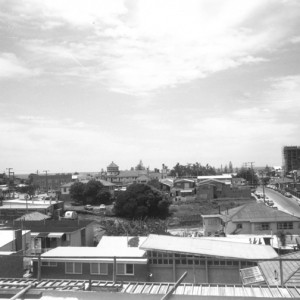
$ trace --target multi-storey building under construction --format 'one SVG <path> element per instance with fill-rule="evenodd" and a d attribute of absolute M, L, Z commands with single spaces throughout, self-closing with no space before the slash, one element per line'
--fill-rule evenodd
<path fill-rule="evenodd" d="M 285 174 L 287 174 L 292 171 L 296 170 L 300 170 L 300 147 L 298 146 L 287 146 L 283 147 L 283 161 Z"/>

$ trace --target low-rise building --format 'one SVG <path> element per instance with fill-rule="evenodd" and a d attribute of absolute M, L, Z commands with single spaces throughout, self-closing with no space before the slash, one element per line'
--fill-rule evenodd
<path fill-rule="evenodd" d="M 65 174 L 52 174 L 49 173 L 45 174 L 30 174 L 29 177 L 29 181 L 35 186 L 39 187 L 40 191 L 44 191 L 46 192 L 50 190 L 52 190 L 59 191 L 62 185 L 72 181 L 72 175 L 71 173 Z"/>
<path fill-rule="evenodd" d="M 217 240 L 213 240 L 202 238 L 179 237 L 162 235 L 150 235 L 140 247 L 140 249 L 147 251 L 147 256 L 149 260 L 149 271 L 151 274 L 151 281 L 155 282 L 176 281 L 185 271 L 188 273 L 183 282 L 198 283 L 229 283 L 236 284 L 240 282 L 239 270 L 247 266 L 255 266 L 260 259 L 268 259 L 277 257 L 275 250 L 270 246 L 227 241 L 221 239 Z"/>
<path fill-rule="evenodd" d="M 18 229 L 20 230 L 0 229 L 0 274 L 1 278 L 6 277 L 12 278 L 23 277 L 24 271 L 26 267 L 26 262 L 23 261 L 23 255 L 30 255 L 30 231 Z"/>
<path fill-rule="evenodd" d="M 0 219 L 12 220 L 22 216 L 25 214 L 32 212 L 37 212 L 57 218 L 62 215 L 64 208 L 64 204 L 62 201 L 44 200 L 32 198 L 31 200 L 26 199 L 24 200 L 16 199 L 10 200 L 6 200 L 2 201 L 2 205 L 0 205 Z"/>
<path fill-rule="evenodd" d="M 261 203 L 252 202 L 230 209 L 222 214 L 210 215 L 202 215 L 205 236 L 214 235 L 219 235 L 222 231 L 226 234 L 276 234 L 280 231 L 290 234 L 300 234 L 300 219 L 294 216 L 279 210 L 274 209 Z"/>
<path fill-rule="evenodd" d="M 67 247 L 59 247 L 49 251 L 41 255 L 41 274 L 42 278 L 57 278 L 80 279 L 90 279 L 120 281 L 148 281 L 149 273 L 148 274 L 146 251 L 139 249 L 139 245 L 145 240 L 145 237 L 139 237 L 103 236 L 97 247 Z M 38 273 L 38 260 L 35 259 L 33 264 L 34 268 L 34 276 L 36 277 Z"/>
<path fill-rule="evenodd" d="M 238 184 L 237 182 L 233 183 L 228 181 L 223 181 L 215 179 L 208 179 L 200 181 L 197 185 L 197 194 L 200 200 L 207 200 L 227 198 L 238 199 L 251 199 L 251 191 L 250 187 L 246 186 L 243 184 Z M 238 181 L 241 182 L 243 181 Z"/>
<path fill-rule="evenodd" d="M 175 197 L 178 196 L 184 197 L 189 196 L 194 196 L 196 193 L 196 185 L 195 180 L 191 179 L 187 179 L 181 178 L 182 179 L 178 179 L 174 180 L 172 190 L 171 188 L 171 192 Z"/>
<path fill-rule="evenodd" d="M 54 220 L 32 221 L 26 221 L 22 220 L 20 221 L 14 221 L 11 227 L 15 229 L 21 228 L 25 229 L 30 230 L 31 234 L 31 245 L 30 243 L 31 254 L 40 254 L 46 252 L 51 249 L 61 246 L 90 246 L 94 245 L 94 222 L 90 221 L 66 220 Z"/>

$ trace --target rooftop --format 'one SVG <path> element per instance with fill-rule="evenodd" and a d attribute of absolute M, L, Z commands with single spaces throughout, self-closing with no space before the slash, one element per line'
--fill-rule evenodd
<path fill-rule="evenodd" d="M 39 212 L 33 212 L 31 213 L 25 214 L 22 216 L 16 219 L 16 221 L 22 221 L 20 220 L 31 221 L 39 221 L 47 219 L 50 219 L 51 217 L 47 215 L 43 214 Z"/>
<path fill-rule="evenodd" d="M 15 232 L 14 230 L 0 230 L 0 248 L 6 245 L 16 239 Z M 22 233 L 23 236 L 25 234 L 29 231 L 27 230 L 23 230 Z"/>
<path fill-rule="evenodd" d="M 143 263 L 147 263 L 147 259 L 145 256 L 145 251 L 138 248 L 141 243 L 145 241 L 146 237 L 135 237 L 113 236 L 103 236 L 97 247 L 84 247 L 84 251 L 82 247 L 58 247 L 47 252 L 42 255 L 42 257 L 52 257 L 48 260 L 62 261 L 67 260 L 79 260 L 103 262 L 113 261 L 113 257 L 116 257 L 117 261 L 128 262 Z M 134 238 L 136 243 L 137 242 L 135 247 L 129 245 Z"/>
<path fill-rule="evenodd" d="M 285 259 L 299 259 L 294 261 L 282 261 L 283 275 L 283 280 L 284 284 L 289 285 L 300 285 L 300 251 L 295 252 L 280 256 L 280 258 Z M 271 285 L 280 284 L 280 266 L 278 261 L 268 261 L 264 262 L 260 262 L 259 267 L 267 283 Z M 277 278 L 275 275 L 275 270 L 277 273 Z"/>
<path fill-rule="evenodd" d="M 255 222 L 283 222 L 300 221 L 300 219 L 294 216 L 279 210 L 276 210 L 261 203 L 251 202 L 252 203 L 245 204 L 241 206 L 228 210 L 228 212 L 222 212 L 222 217 L 225 221 L 229 219 L 234 222 L 240 222 L 244 221 Z"/>
<path fill-rule="evenodd" d="M 147 239 L 140 247 L 140 249 L 152 251 L 158 251 L 174 253 L 181 253 L 195 255 L 211 256 L 218 257 L 242 259 L 267 259 L 274 258 L 278 256 L 274 249 L 270 246 L 253 244 L 239 243 L 238 242 L 234 243 L 228 241 L 197 238 L 180 237 L 161 235 L 150 235 Z"/>
<path fill-rule="evenodd" d="M 13 290 L 13 295 L 30 284 L 36 284 L 34 290 L 42 292 L 40 300 L 59 299 L 77 299 L 96 300 L 100 299 L 115 300 L 121 299 L 138 300 L 146 299 L 151 300 L 162 299 L 175 287 L 175 283 L 166 282 L 162 283 L 144 282 L 132 282 L 116 283 L 109 281 L 91 280 L 91 291 L 87 290 L 89 284 L 89 280 L 76 280 L 60 279 L 50 280 L 44 279 L 39 281 L 30 279 L 4 279 L 0 281 L 0 289 L 4 288 L 8 292 Z M 177 300 L 190 299 L 246 299 L 251 300 L 258 299 L 284 299 L 299 298 L 300 294 L 299 287 L 294 286 L 286 287 L 262 285 L 258 286 L 211 284 L 203 284 L 181 283 L 174 291 L 171 299 Z"/>

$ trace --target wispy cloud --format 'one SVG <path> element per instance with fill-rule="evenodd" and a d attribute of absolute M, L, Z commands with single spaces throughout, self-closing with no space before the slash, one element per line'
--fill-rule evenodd
<path fill-rule="evenodd" d="M 29 77 L 34 76 L 39 74 L 39 72 L 37 68 L 32 69 L 27 67 L 21 60 L 17 58 L 15 54 L 11 53 L 0 53 L 0 79 L 3 78 L 18 78 Z"/>
<path fill-rule="evenodd" d="M 191 1 L 167 0 L 159 3 L 151 0 L 141 1 L 72 1 L 72 5 L 66 0 L 45 1 L 27 0 L 14 5 L 14 9 L 23 13 L 25 19 L 40 23 L 42 31 L 52 31 L 52 36 L 40 32 L 41 39 L 22 39 L 22 44 L 30 56 L 34 53 L 35 58 L 31 65 L 43 68 L 45 72 L 67 77 L 71 74 L 81 76 L 88 81 L 101 83 L 110 90 L 135 95 L 145 95 L 151 92 L 170 87 L 208 76 L 213 73 L 245 65 L 261 63 L 267 60 L 262 52 L 273 48 L 284 33 L 280 20 L 269 18 L 270 26 L 258 27 L 246 22 L 256 11 L 264 15 L 271 4 L 266 0 L 246 1 Z M 65 39 L 56 38 L 56 31 L 62 37 L 65 29 Z M 42 11 L 43 19 L 39 18 Z M 81 31 L 80 38 L 77 33 Z"/>

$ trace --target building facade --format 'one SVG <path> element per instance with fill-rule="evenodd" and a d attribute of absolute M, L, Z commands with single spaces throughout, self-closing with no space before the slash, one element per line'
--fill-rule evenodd
<path fill-rule="evenodd" d="M 285 146 L 283 149 L 283 156 L 284 172 L 286 176 L 289 172 L 296 170 L 300 170 L 300 147 L 298 146 Z"/>
<path fill-rule="evenodd" d="M 55 190 L 60 191 L 61 186 L 72 181 L 72 175 L 73 174 L 70 173 L 66 174 L 30 174 L 29 176 L 29 180 L 33 185 L 38 186 L 41 191 L 47 192 L 50 190 Z"/>

